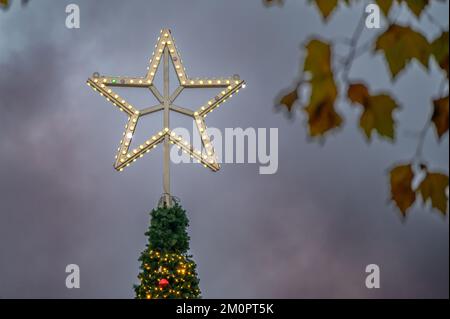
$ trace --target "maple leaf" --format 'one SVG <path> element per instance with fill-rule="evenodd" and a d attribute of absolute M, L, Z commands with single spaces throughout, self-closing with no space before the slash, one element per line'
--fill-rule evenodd
<path fill-rule="evenodd" d="M 291 112 L 294 104 L 298 99 L 298 97 L 297 88 L 291 92 L 282 97 L 279 103 L 279 104 L 284 105 L 286 106 L 289 112 Z"/>
<path fill-rule="evenodd" d="M 342 123 L 342 119 L 338 113 L 334 109 L 333 101 L 329 100 L 324 100 L 319 104 L 315 105 L 309 104 L 305 109 L 309 116 L 309 131 L 311 136 L 322 136 L 331 129 L 339 127 Z"/>
<path fill-rule="evenodd" d="M 411 164 L 407 164 L 405 165 L 401 165 L 393 168 L 390 173 L 391 198 L 396 204 L 405 217 L 408 209 L 412 206 L 416 199 L 416 194 L 412 188 L 412 183 L 414 176 Z"/>
<path fill-rule="evenodd" d="M 449 77 L 449 33 L 447 30 L 446 32 L 442 32 L 442 34 L 436 39 L 432 42 L 431 47 L 431 52 L 433 56 L 441 68 L 446 72 L 447 78 Z"/>
<path fill-rule="evenodd" d="M 449 96 L 442 98 L 433 101 L 434 106 L 434 110 L 432 118 L 433 123 L 439 138 L 440 138 L 448 132 L 449 128 Z"/>
<path fill-rule="evenodd" d="M 432 207 L 438 209 L 442 214 L 446 215 L 447 211 L 448 203 L 448 198 L 446 192 L 449 185 L 449 176 L 439 173 L 435 173 L 427 172 L 427 175 L 421 183 L 418 189 L 423 199 L 424 203 L 431 201 Z"/>
<path fill-rule="evenodd" d="M 396 0 L 397 4 L 405 3 L 412 12 L 419 18 L 421 14 L 426 7 L 429 3 L 429 0 Z M 386 17 L 387 16 L 388 16 L 391 8 L 394 3 L 394 0 L 377 0 L 376 2 Z"/>
<path fill-rule="evenodd" d="M 311 93 L 309 103 L 305 108 L 308 118 L 309 131 L 311 136 L 321 136 L 333 129 L 342 125 L 342 118 L 335 110 L 334 104 L 338 93 L 332 70 L 331 59 L 331 49 L 329 44 L 318 40 L 313 40 L 306 45 L 307 54 L 304 65 L 304 71 L 311 73 L 311 78 L 310 82 L 311 88 Z"/>
<path fill-rule="evenodd" d="M 363 83 L 350 84 L 347 94 L 350 100 L 354 103 L 360 104 L 364 110 L 360 119 L 360 126 L 363 130 L 369 140 L 372 138 L 372 132 L 375 130 L 382 137 L 393 140 L 396 132 L 394 130 L 395 124 L 393 117 L 393 111 L 399 107 L 393 98 L 385 94 L 377 95 L 373 96 L 369 94 L 369 90 Z"/>
<path fill-rule="evenodd" d="M 376 2 L 378 6 L 379 6 L 381 10 L 384 14 L 386 16 L 388 16 L 393 4 L 394 0 L 377 0 Z"/>
<path fill-rule="evenodd" d="M 322 16 L 326 21 L 333 11 L 334 11 L 338 4 L 338 0 L 314 0 L 315 3 L 321 13 Z"/>
<path fill-rule="evenodd" d="M 430 46 L 426 38 L 420 33 L 415 31 L 409 27 L 405 27 L 394 24 L 389 27 L 385 32 L 378 37 L 375 47 L 375 51 L 383 51 L 392 76 L 394 78 L 414 59 L 420 62 L 424 67 L 428 69 L 430 55 L 431 51 Z"/>
<path fill-rule="evenodd" d="M 429 2 L 429 0 L 400 0 L 397 2 L 402 3 L 406 3 L 406 4 L 413 13 L 419 18 L 424 9 L 428 6 Z"/>

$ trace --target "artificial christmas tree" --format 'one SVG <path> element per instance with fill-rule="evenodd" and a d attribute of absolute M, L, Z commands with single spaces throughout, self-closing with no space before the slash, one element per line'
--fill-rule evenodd
<path fill-rule="evenodd" d="M 189 237 L 187 233 L 187 228 L 189 224 L 185 211 L 176 201 L 175 205 L 171 207 L 164 205 L 156 209 L 151 212 L 151 223 L 149 229 L 146 233 L 148 237 L 148 243 L 145 250 L 141 254 L 139 259 L 141 262 L 141 271 L 138 277 L 141 283 L 135 286 L 136 299 L 193 299 L 200 298 L 199 280 L 196 271 L 196 265 L 192 258 L 188 253 L 189 247 Z"/>

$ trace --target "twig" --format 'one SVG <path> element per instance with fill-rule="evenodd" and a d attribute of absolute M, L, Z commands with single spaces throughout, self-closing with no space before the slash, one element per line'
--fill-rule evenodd
<path fill-rule="evenodd" d="M 351 39 L 350 46 L 350 51 L 344 63 L 343 68 L 342 81 L 348 84 L 349 82 L 349 73 L 354 61 L 359 40 L 362 34 L 364 29 L 366 16 L 364 12 L 363 12 L 356 28 Z"/>

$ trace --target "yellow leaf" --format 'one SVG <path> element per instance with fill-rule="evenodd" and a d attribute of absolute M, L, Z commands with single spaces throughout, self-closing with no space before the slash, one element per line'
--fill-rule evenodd
<path fill-rule="evenodd" d="M 330 16 L 333 11 L 334 11 L 338 4 L 338 0 L 314 0 L 315 3 L 321 13 L 323 18 L 326 19 Z"/>
<path fill-rule="evenodd" d="M 360 119 L 360 125 L 369 140 L 372 138 L 372 132 L 375 130 L 382 137 L 393 140 L 395 135 L 394 129 L 395 123 L 393 117 L 393 111 L 398 108 L 398 106 L 393 98 L 385 94 L 372 96 L 365 85 L 360 83 L 356 84 L 350 84 L 348 91 L 348 97 L 353 103 L 357 103 L 363 106 L 364 111 L 363 112 Z"/>
<path fill-rule="evenodd" d="M 438 173 L 430 173 L 430 171 L 420 185 L 418 189 L 425 203 L 430 200 L 433 207 L 439 210 L 442 214 L 446 215 L 447 211 L 448 201 L 446 190 L 449 185 L 449 177 L 446 175 Z"/>
<path fill-rule="evenodd" d="M 390 96 L 386 95 L 379 95 L 375 96 L 370 96 L 366 105 L 363 113 L 360 120 L 360 125 L 366 134 L 366 136 L 370 139 L 373 130 L 376 130 L 380 136 L 393 140 L 395 135 L 394 130 L 395 121 L 394 123 L 392 112 L 398 107 L 395 102 Z"/>
<path fill-rule="evenodd" d="M 7 0 L 0 0 L 0 5 L 7 6 L 8 6 L 8 2 L 10 1 Z"/>
<path fill-rule="evenodd" d="M 393 0 L 377 0 L 376 2 L 377 4 L 380 8 L 386 17 L 387 15 L 388 17 L 391 8 L 393 4 Z"/>
<path fill-rule="evenodd" d="M 429 0 L 400 0 L 400 2 L 404 2 L 414 14 L 418 17 L 420 17 L 421 14 L 426 7 L 429 3 Z"/>
<path fill-rule="evenodd" d="M 434 103 L 434 110 L 432 118 L 432 121 L 434 125 L 439 138 L 443 138 L 441 137 L 448 132 L 449 128 L 449 96 L 442 98 L 433 101 Z"/>
<path fill-rule="evenodd" d="M 431 52 L 430 46 L 426 38 L 421 34 L 413 30 L 409 27 L 405 27 L 393 24 L 384 33 L 380 35 L 376 42 L 375 51 L 383 51 L 392 75 L 394 78 L 414 59 L 418 60 L 425 68 L 428 68 L 430 54 Z"/>
<path fill-rule="evenodd" d="M 327 76 L 332 74 L 331 57 L 331 48 L 329 44 L 316 39 L 309 42 L 306 46 L 307 51 L 307 55 L 305 61 L 304 70 L 311 72 L 312 76 L 317 78 L 320 76 Z"/>
<path fill-rule="evenodd" d="M 298 98 L 297 87 L 296 89 L 286 95 L 280 100 L 280 104 L 283 105 L 285 105 L 289 111 L 289 113 L 292 109 L 293 105 L 297 100 Z"/>
<path fill-rule="evenodd" d="M 397 0 L 396 2 L 400 4 L 405 3 L 412 12 L 419 18 L 421 14 L 426 7 L 429 3 L 429 0 Z M 388 16 L 391 8 L 394 3 L 394 0 L 377 0 L 376 2 L 386 17 L 387 16 Z"/>
<path fill-rule="evenodd" d="M 311 73 L 311 78 L 310 82 L 311 88 L 311 93 L 309 102 L 305 109 L 308 116 L 309 131 L 311 136 L 321 136 L 333 129 L 342 125 L 342 119 L 335 109 L 334 104 L 338 93 L 332 70 L 331 57 L 331 49 L 329 44 L 317 40 L 313 40 L 306 45 L 307 53 L 303 71 Z"/>
<path fill-rule="evenodd" d="M 439 37 L 432 42 L 431 47 L 431 51 L 433 56 L 436 60 L 439 65 L 446 73 L 448 79 L 449 73 L 449 33 L 447 32 L 443 32 Z"/>
<path fill-rule="evenodd" d="M 416 194 L 412 188 L 412 183 L 414 175 L 411 164 L 404 165 L 398 166 L 392 169 L 390 173 L 391 198 L 396 204 L 404 216 L 406 215 L 408 209 L 412 206 L 416 199 Z"/>

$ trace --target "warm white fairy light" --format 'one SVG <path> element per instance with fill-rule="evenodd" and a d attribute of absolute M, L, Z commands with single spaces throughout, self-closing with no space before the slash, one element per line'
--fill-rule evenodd
<path fill-rule="evenodd" d="M 236 75 L 232 77 L 215 79 L 207 78 L 192 79 L 188 77 L 172 36 L 169 29 L 162 29 L 147 69 L 147 74 L 144 78 L 116 77 L 102 77 L 97 74 L 87 80 L 87 84 L 95 91 L 104 97 L 121 111 L 126 113 L 128 117 L 128 122 L 125 128 L 124 136 L 120 143 L 114 167 L 120 172 L 125 168 L 164 141 L 167 135 L 171 142 L 206 167 L 216 171 L 220 168 L 204 122 L 207 113 L 211 112 L 221 104 L 245 87 L 245 83 Z M 158 98 L 157 94 L 161 95 L 153 85 L 154 78 L 163 56 L 165 47 L 175 67 L 181 90 L 185 88 L 222 88 L 221 92 L 198 109 L 188 115 L 193 117 L 200 135 L 202 143 L 206 153 L 204 154 L 199 150 L 194 149 L 190 143 L 166 127 L 152 136 L 146 141 L 131 151 L 129 150 L 139 118 L 151 112 L 141 112 L 113 91 L 112 87 L 135 87 L 150 88 L 152 93 Z M 173 110 L 173 101 L 169 100 L 169 110 Z"/>

